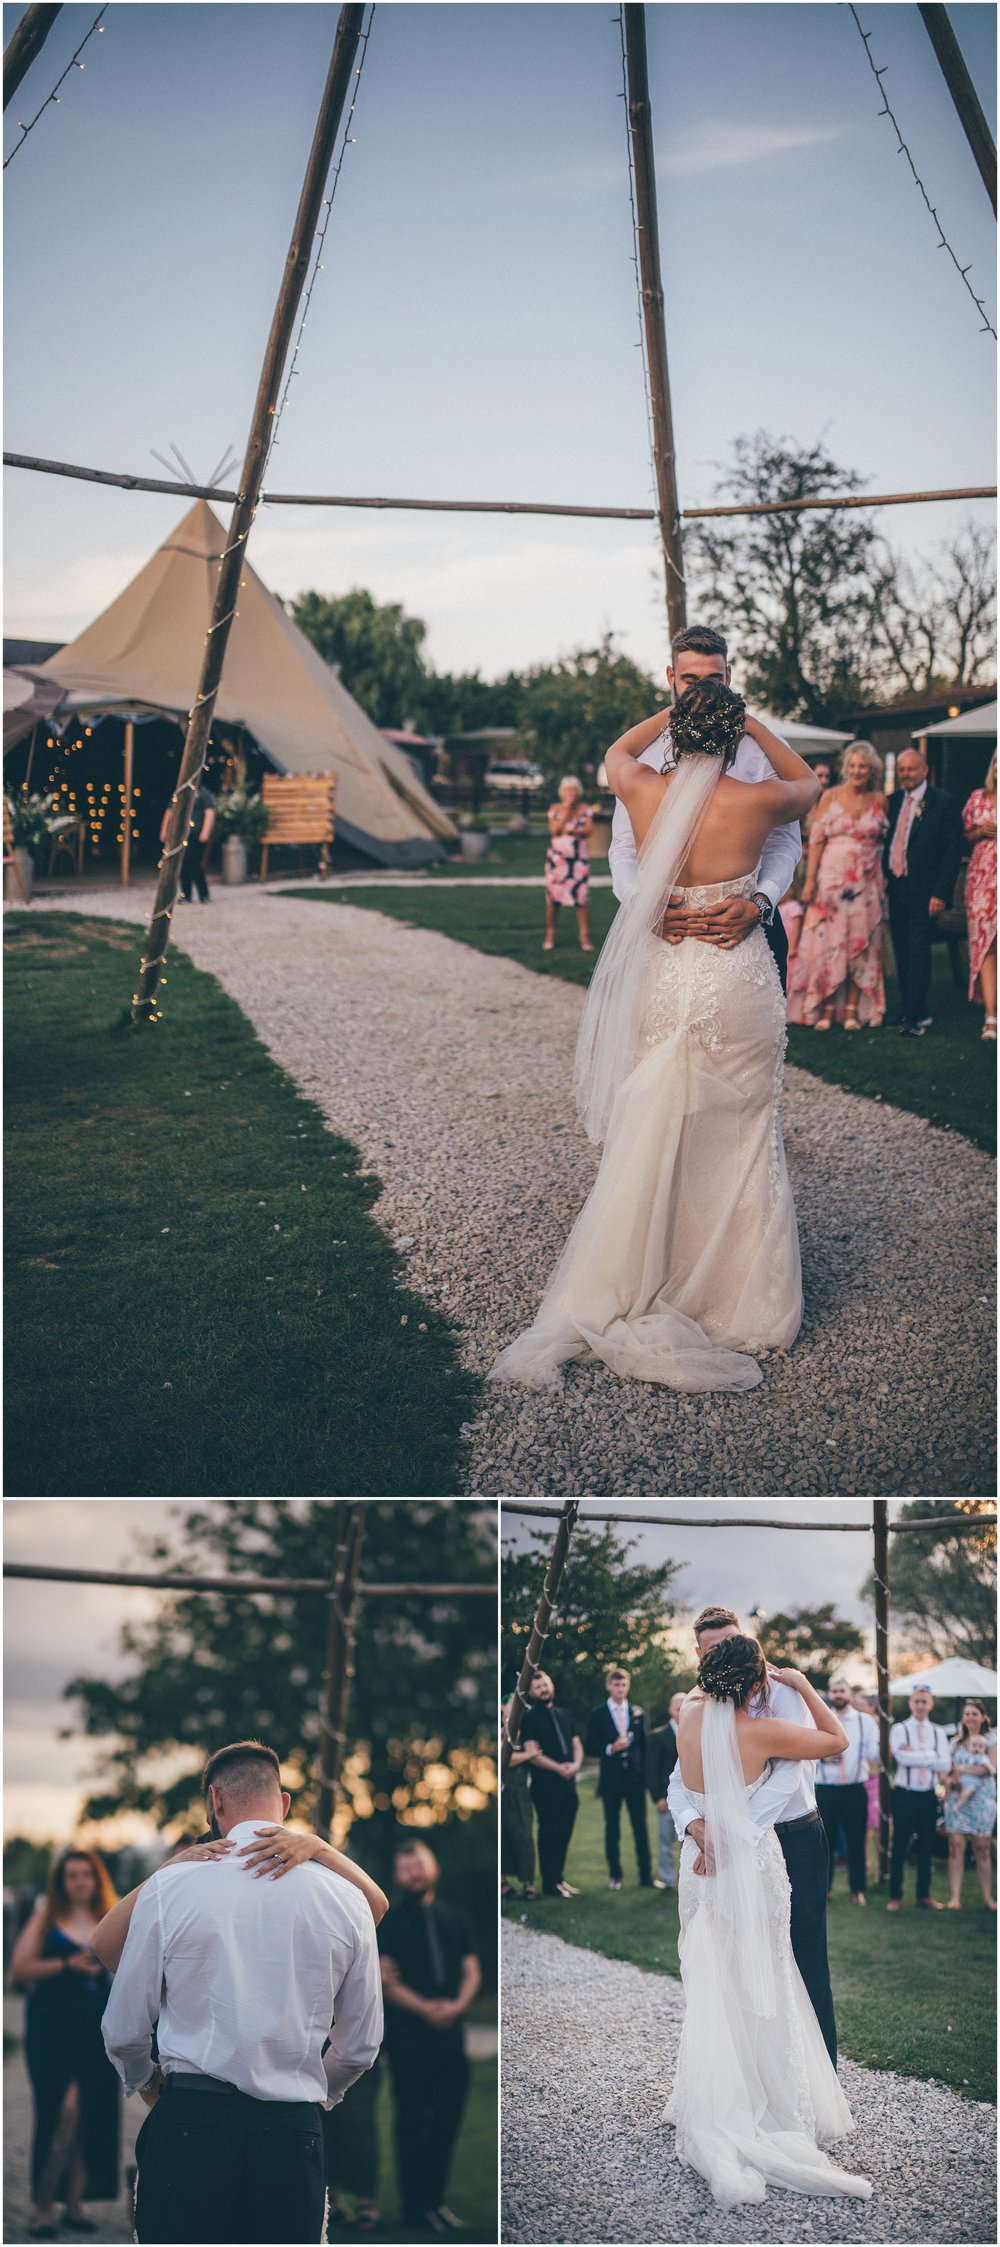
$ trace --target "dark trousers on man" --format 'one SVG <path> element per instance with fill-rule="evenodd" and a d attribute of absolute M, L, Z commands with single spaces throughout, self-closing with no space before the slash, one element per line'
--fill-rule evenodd
<path fill-rule="evenodd" d="M 196 887 L 200 901 L 209 902 L 209 893 L 204 864 L 204 845 L 199 837 L 188 841 L 181 864 L 180 883 L 182 894 L 186 901 L 191 902 L 192 886 Z"/>
<path fill-rule="evenodd" d="M 541 1772 L 531 1774 L 531 1796 L 537 1820 L 537 1848 L 543 1893 L 553 1894 L 563 1879 L 567 1853 L 578 1810 L 577 1788 L 574 1781 L 561 1779 L 554 1774 Z"/>
<path fill-rule="evenodd" d="M 893 1832 L 890 1871 L 890 1900 L 902 1901 L 903 1877 L 911 1836 L 916 1833 L 917 1851 L 916 1895 L 918 1903 L 930 1897 L 932 1850 L 937 1818 L 937 1799 L 933 1788 L 919 1790 L 896 1787 L 892 1791 Z"/>
<path fill-rule="evenodd" d="M 889 916 L 901 995 L 901 1011 L 904 1024 L 913 1026 L 925 1020 L 928 1012 L 932 959 L 932 928 L 928 895 L 907 876 L 898 877 L 891 874 L 887 877 Z"/>
<path fill-rule="evenodd" d="M 627 1774 L 624 1783 L 610 1778 L 601 1798 L 603 1807 L 606 1857 L 610 1879 L 621 1881 L 623 1874 L 620 1837 L 621 1812 L 624 1805 L 627 1810 L 634 1838 L 639 1879 L 643 1885 L 651 1885 L 651 1869 L 646 1817 L 646 1793 L 640 1774 Z"/>
<path fill-rule="evenodd" d="M 831 1893 L 834 1876 L 834 1861 L 838 1832 L 842 1824 L 847 1846 L 848 1878 L 851 1895 L 865 1893 L 866 1873 L 865 1851 L 868 1807 L 867 1790 L 863 1782 L 840 1785 L 816 1783 L 817 1806 L 826 1832 L 829 1851 Z"/>
<path fill-rule="evenodd" d="M 814 2011 L 833 2066 L 837 2065 L 837 2034 L 828 1964 L 826 1916 L 830 1857 L 825 1828 L 819 1816 L 804 1826 L 775 1827 L 784 1858 L 791 1889 L 791 1948 Z"/>
<path fill-rule="evenodd" d="M 135 2235 L 138 2241 L 181 2247 L 186 2243 L 267 2243 L 319 2242 L 322 2238 L 325 2203 L 325 2174 L 321 2104 L 263 2101 L 214 2084 L 207 2078 L 186 2078 L 171 2075 L 136 2140 L 137 2183 Z"/>
<path fill-rule="evenodd" d="M 440 2032 L 414 2018 L 403 2033 L 394 2035 L 388 2054 L 393 2083 L 398 2181 L 406 2223 L 415 2225 L 444 2202 L 454 2145 L 468 2093 L 470 2072 L 461 2029 Z"/>

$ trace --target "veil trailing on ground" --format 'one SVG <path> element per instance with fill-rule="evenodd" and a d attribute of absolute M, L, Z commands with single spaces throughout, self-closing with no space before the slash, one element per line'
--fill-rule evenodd
<path fill-rule="evenodd" d="M 574 1070 L 574 1092 L 578 1113 L 590 1139 L 599 1145 L 605 1138 L 616 1094 L 634 1064 L 643 1003 L 644 967 L 651 937 L 656 933 L 668 896 L 676 883 L 705 810 L 724 768 L 721 757 L 700 753 L 684 758 L 673 776 L 641 849 L 637 884 L 617 915 L 594 970 L 580 1026 Z"/>
<path fill-rule="evenodd" d="M 723 1967 L 732 1987 L 740 1990 L 745 2007 L 756 2017 L 773 2018 L 776 2010 L 774 1962 L 762 1872 L 754 1831 L 747 1807 L 746 1786 L 736 1741 L 734 1704 L 709 1697 L 704 1702 L 701 1742 L 704 1777 L 706 1835 L 714 1866 L 716 1935 Z"/>

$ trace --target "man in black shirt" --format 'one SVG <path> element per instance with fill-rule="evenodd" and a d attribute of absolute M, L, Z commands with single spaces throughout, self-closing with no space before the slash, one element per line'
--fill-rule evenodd
<path fill-rule="evenodd" d="M 521 1729 L 521 1741 L 535 1740 L 538 1750 L 529 1767 L 531 1796 L 537 1819 L 537 1844 L 543 1894 L 573 1895 L 564 1878 L 565 1861 L 578 1807 L 576 1779 L 583 1762 L 583 1747 L 574 1718 L 569 1710 L 556 1704 L 552 1680 L 545 1672 L 537 1671 L 528 1690 L 531 1706 L 525 1713 Z"/>
<path fill-rule="evenodd" d="M 187 902 L 191 901 L 192 887 L 196 887 L 200 902 L 210 902 L 205 866 L 216 814 L 216 800 L 202 779 L 196 791 L 187 843 L 181 862 L 179 881 L 182 895 Z M 161 843 L 165 842 L 172 805 L 168 804 L 163 817 L 160 834 Z"/>
<path fill-rule="evenodd" d="M 385 2042 L 394 2088 L 398 2176 L 407 2226 L 425 2226 L 440 2234 L 461 2226 L 444 2204 L 449 2166 L 470 2080 L 461 2019 L 480 1986 L 481 1974 L 471 1922 L 465 1912 L 435 1901 L 440 1868 L 430 1849 L 414 1841 L 397 1850 L 393 1874 L 403 1894 L 378 1928 L 385 2013 Z"/>

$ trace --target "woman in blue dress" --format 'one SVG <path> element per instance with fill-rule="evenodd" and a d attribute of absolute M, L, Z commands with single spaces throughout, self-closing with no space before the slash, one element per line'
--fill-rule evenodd
<path fill-rule="evenodd" d="M 949 1839 L 949 1910 L 960 1910 L 967 1838 L 971 1840 L 977 1873 L 986 1909 L 997 1910 L 992 1894 L 991 1842 L 997 1816 L 997 1750 L 984 1705 L 972 1698 L 963 1707 L 962 1720 L 952 1746 L 952 1769 L 946 1781 L 944 1823 Z"/>
<path fill-rule="evenodd" d="M 58 2227 L 77 2234 L 93 2234 L 98 2226 L 83 2214 L 83 2200 L 115 2201 L 119 2195 L 120 2082 L 105 2053 L 101 2024 L 112 1981 L 88 1947 L 97 1924 L 118 1899 L 104 1864 L 93 1850 L 69 1849 L 54 1860 L 46 1894 L 17 1938 L 11 1965 L 12 1979 L 28 1990 L 25 2029 L 25 2057 L 34 2097 L 35 2121 L 31 2162 L 32 2210 L 30 2236 L 55 2240 Z M 65 2215 L 57 2220 L 55 2200 L 65 2201 Z"/>

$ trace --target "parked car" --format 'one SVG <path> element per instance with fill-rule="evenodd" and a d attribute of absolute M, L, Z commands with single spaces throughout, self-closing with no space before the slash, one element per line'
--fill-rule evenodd
<path fill-rule="evenodd" d="M 499 794 L 521 794 L 526 791 L 535 794 L 545 789 L 546 784 L 545 775 L 539 766 L 522 761 L 512 760 L 497 760 L 486 766 L 484 780 L 487 788 Z"/>

